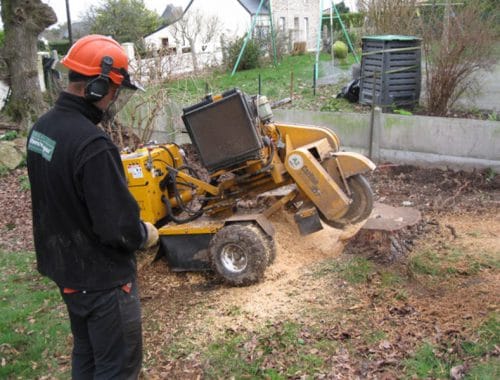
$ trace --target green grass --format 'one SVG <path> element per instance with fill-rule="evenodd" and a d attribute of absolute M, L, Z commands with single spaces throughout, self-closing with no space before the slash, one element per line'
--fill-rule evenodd
<path fill-rule="evenodd" d="M 232 331 L 227 333 L 209 346 L 204 354 L 205 362 L 204 371 L 207 378 L 242 378 L 285 379 L 300 375 L 312 375 L 323 369 L 326 359 L 319 354 L 329 352 L 336 342 L 324 340 L 309 339 L 308 328 L 291 321 L 285 321 L 280 323 L 266 325 L 260 331 L 251 333 L 247 331 L 240 333 Z M 271 367 L 266 364 L 270 362 L 279 363 L 280 368 Z"/>
<path fill-rule="evenodd" d="M 412 358 L 408 359 L 405 363 L 406 371 L 412 378 L 448 378 L 451 367 L 449 363 L 445 362 L 444 359 L 437 356 L 438 351 L 436 347 L 429 343 L 424 343 L 415 353 Z"/>
<path fill-rule="evenodd" d="M 425 275 L 436 276 L 441 273 L 441 267 L 439 258 L 437 254 L 433 251 L 424 251 L 414 255 L 410 258 L 409 267 L 411 271 L 415 274 L 420 274 Z"/>
<path fill-rule="evenodd" d="M 350 284 L 356 284 L 365 283 L 368 279 L 371 276 L 375 273 L 376 269 L 373 263 L 367 259 L 362 257 L 354 257 L 347 261 L 343 262 L 336 260 L 329 260 L 322 264 L 316 272 L 315 275 L 321 277 L 332 273 Z"/>
<path fill-rule="evenodd" d="M 312 95 L 312 89 L 313 71 L 315 60 L 315 56 L 311 54 L 296 56 L 286 56 L 276 67 L 271 64 L 264 67 L 248 70 L 236 72 L 232 77 L 230 71 L 217 71 L 202 77 L 188 77 L 173 81 L 168 83 L 170 93 L 174 96 L 187 93 L 192 101 L 198 101 L 206 94 L 207 86 L 210 93 L 220 93 L 226 90 L 236 87 L 247 93 L 252 95 L 258 93 L 259 75 L 261 79 L 261 92 L 271 99 L 276 100 L 289 96 L 290 92 L 290 86 L 291 74 L 293 71 L 294 79 L 294 90 L 297 91 L 304 86 L 308 87 Z"/>
<path fill-rule="evenodd" d="M 364 338 L 367 344 L 372 345 L 376 344 L 385 339 L 386 339 L 387 335 L 385 331 L 374 329 L 376 330 L 369 330 L 364 336 Z"/>
<path fill-rule="evenodd" d="M 61 356 L 66 355 L 67 362 L 70 350 L 67 341 L 67 337 L 69 333 L 69 324 L 66 317 L 66 311 L 55 285 L 51 282 L 39 276 L 34 268 L 35 262 L 33 253 L 19 252 L 13 253 L 0 251 L 0 281 L 3 285 L 0 289 L 0 308 L 1 312 L 0 325 L 0 355 L 2 364 L 0 368 L 0 378 L 35 378 L 46 375 L 50 375 L 54 377 L 67 378 L 69 374 L 60 372 Z"/>
<path fill-rule="evenodd" d="M 466 354 L 478 357 L 483 356 L 494 349 L 495 347 L 500 345 L 500 315 L 496 313 L 492 313 L 480 327 L 477 332 L 476 335 L 472 341 L 463 342 L 462 348 Z"/>
<path fill-rule="evenodd" d="M 411 357 L 405 361 L 405 373 L 411 378 L 448 378 L 451 368 L 458 365 L 462 365 L 467 360 L 469 367 L 465 379 L 498 379 L 500 374 L 500 359 L 491 354 L 500 343 L 500 319 L 498 313 L 492 313 L 488 317 L 479 327 L 472 338 L 461 342 L 461 350 L 457 353 L 450 354 L 447 347 L 438 347 L 427 342 L 422 345 Z"/>
<path fill-rule="evenodd" d="M 409 260 L 409 269 L 413 274 L 420 275 L 425 275 L 438 278 L 462 275 L 476 275 L 481 271 L 487 269 L 500 269 L 500 260 L 488 252 L 482 252 L 479 254 L 472 255 L 466 252 L 462 249 L 458 247 L 446 247 L 445 251 L 438 253 L 432 250 L 424 250 L 413 253 Z"/>
<path fill-rule="evenodd" d="M 385 269 L 385 270 L 380 271 L 380 279 L 382 287 L 392 287 L 397 286 L 403 283 L 404 281 L 402 277 L 398 274 L 390 270 Z"/>
<path fill-rule="evenodd" d="M 31 188 L 28 176 L 26 175 L 21 175 L 18 179 L 20 187 L 21 190 L 25 192 L 30 190 Z"/>
<path fill-rule="evenodd" d="M 500 377 L 500 359 L 496 358 L 492 358 L 482 363 L 475 366 L 468 372 L 464 379 L 467 380 L 498 380 Z"/>
<path fill-rule="evenodd" d="M 5 176 L 10 173 L 10 171 L 8 167 L 0 163 L 0 177 L 1 177 Z"/>
<path fill-rule="evenodd" d="M 17 138 L 18 136 L 18 132 L 16 131 L 8 131 L 1 135 L 0 136 L 0 141 L 11 141 Z"/>

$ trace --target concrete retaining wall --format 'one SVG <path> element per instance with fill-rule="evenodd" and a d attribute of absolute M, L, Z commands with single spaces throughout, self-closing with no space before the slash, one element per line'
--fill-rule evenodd
<path fill-rule="evenodd" d="M 500 174 L 500 122 L 469 119 L 463 119 L 417 116 L 406 116 L 390 114 L 383 114 L 378 108 L 374 115 L 374 129 L 370 131 L 370 114 L 318 112 L 298 110 L 274 110 L 275 120 L 288 123 L 316 125 L 332 129 L 340 138 L 343 149 L 357 151 L 367 155 L 371 153 L 372 159 L 376 162 L 388 162 L 409 164 L 430 167 L 445 167 L 468 170 L 490 168 Z"/>

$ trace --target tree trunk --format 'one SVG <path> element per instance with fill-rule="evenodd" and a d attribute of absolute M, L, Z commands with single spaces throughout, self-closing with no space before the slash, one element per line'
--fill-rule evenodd
<path fill-rule="evenodd" d="M 6 61 L 8 72 L 8 80 L 11 90 L 11 95 L 5 112 L 16 121 L 21 123 L 23 130 L 27 130 L 32 121 L 42 113 L 45 107 L 39 83 L 37 64 L 37 43 L 38 35 L 49 26 L 56 22 L 57 18 L 52 8 L 38 0 L 1 0 L 1 10 L 5 33 L 5 42 L 1 57 Z"/>
<path fill-rule="evenodd" d="M 195 72 L 196 74 L 199 70 L 198 59 L 196 49 L 195 51 L 196 40 L 192 38 L 188 38 L 188 39 L 190 46 L 191 51 L 191 55 L 194 73 Z"/>

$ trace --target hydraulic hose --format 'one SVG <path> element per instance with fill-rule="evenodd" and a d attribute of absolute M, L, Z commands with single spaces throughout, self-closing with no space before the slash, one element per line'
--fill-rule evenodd
<path fill-rule="evenodd" d="M 185 218 L 180 218 L 176 217 L 173 213 L 171 204 L 167 197 L 163 196 L 162 197 L 162 202 L 166 205 L 168 213 L 168 217 L 173 221 L 178 224 L 183 224 L 194 220 L 201 216 L 203 212 L 201 212 L 197 214 L 191 215 Z"/>
<path fill-rule="evenodd" d="M 190 174 L 199 179 L 199 177 L 194 169 L 190 167 L 185 165 L 178 169 L 167 166 L 168 174 L 162 181 L 162 185 L 165 189 L 168 183 L 172 184 L 173 189 L 173 194 L 177 202 L 178 208 L 190 215 L 186 218 L 179 218 L 174 215 L 173 212 L 172 206 L 169 200 L 166 196 L 162 196 L 162 202 L 166 205 L 168 213 L 171 219 L 175 222 L 179 224 L 185 223 L 193 220 L 199 217 L 203 214 L 203 205 L 197 210 L 193 210 L 186 205 L 182 199 L 178 186 L 177 179 L 177 171 L 187 169 Z"/>

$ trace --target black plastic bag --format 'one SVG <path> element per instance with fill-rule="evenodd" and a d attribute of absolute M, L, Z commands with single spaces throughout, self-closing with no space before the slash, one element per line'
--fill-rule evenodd
<path fill-rule="evenodd" d="M 337 96 L 337 98 L 344 98 L 353 103 L 357 103 L 359 100 L 360 87 L 359 86 L 359 79 L 356 79 L 351 81 L 348 85 L 343 87 L 341 91 Z"/>

